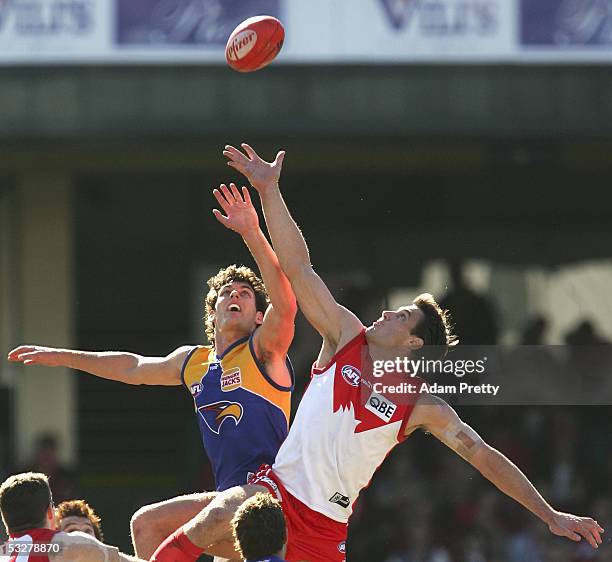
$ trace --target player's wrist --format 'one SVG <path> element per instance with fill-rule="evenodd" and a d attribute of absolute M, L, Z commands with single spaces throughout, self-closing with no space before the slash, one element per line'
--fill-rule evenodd
<path fill-rule="evenodd" d="M 539 515 L 543 522 L 550 526 L 556 522 L 556 518 L 559 513 L 550 506 L 545 506 L 544 510 Z"/>
<path fill-rule="evenodd" d="M 53 366 L 58 366 L 62 367 L 75 368 L 74 365 L 78 358 L 76 352 L 72 350 L 66 349 L 62 349 L 58 348 L 53 351 L 52 360 Z"/>
<path fill-rule="evenodd" d="M 240 233 L 243 239 L 247 245 L 252 249 L 253 245 L 262 243 L 265 239 L 260 227 L 257 225 L 247 229 Z"/>
<path fill-rule="evenodd" d="M 279 189 L 279 182 L 278 180 L 279 179 L 267 182 L 260 182 L 262 183 L 257 182 L 257 185 L 252 185 L 258 192 L 262 196 L 269 193 Z"/>

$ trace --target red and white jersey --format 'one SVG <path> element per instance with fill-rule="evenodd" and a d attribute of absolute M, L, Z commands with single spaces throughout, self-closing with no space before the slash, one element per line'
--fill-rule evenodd
<path fill-rule="evenodd" d="M 368 485 L 374 473 L 393 448 L 404 439 L 404 431 L 418 395 L 412 397 L 402 396 L 402 404 L 396 403 L 372 390 L 371 363 L 364 330 L 336 354 L 325 368 L 312 368 L 311 381 L 302 399 L 288 435 L 277 455 L 273 470 L 288 491 L 310 508 L 336 521 L 347 522 L 352 512 L 353 505 L 361 490 Z M 412 380 L 421 383 L 420 379 Z"/>
<path fill-rule="evenodd" d="M 25 532 L 10 535 L 9 540 L 4 546 L 5 553 L 8 557 L 8 562 L 49 562 L 49 553 L 57 551 L 50 546 L 53 540 L 58 531 L 40 528 L 23 531 Z"/>

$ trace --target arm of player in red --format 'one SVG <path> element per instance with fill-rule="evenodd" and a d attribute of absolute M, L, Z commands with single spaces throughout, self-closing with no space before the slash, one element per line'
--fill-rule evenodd
<path fill-rule="evenodd" d="M 499 451 L 485 443 L 475 430 L 461 420 L 453 409 L 444 401 L 434 395 L 424 395 L 418 401 L 407 425 L 406 435 L 418 427 L 429 432 L 471 464 L 484 476 L 503 492 L 517 501 L 547 524 L 553 534 L 566 537 L 574 541 L 586 539 L 593 548 L 597 548 L 602 541 L 600 534 L 605 530 L 591 517 L 581 517 L 558 511 L 551 507 L 519 468 Z"/>
<path fill-rule="evenodd" d="M 308 249 L 303 235 L 288 211 L 279 189 L 279 180 L 285 153 L 280 151 L 273 162 L 265 162 L 248 144 L 241 144 L 244 153 L 232 146 L 225 146 L 224 154 L 229 160 L 228 165 L 243 173 L 260 195 L 266 222 L 273 245 L 281 266 L 291 283 L 301 309 L 310 323 L 323 337 L 328 348 L 335 349 L 343 333 L 348 331 L 357 334 L 362 328 L 361 322 L 349 311 L 337 303 L 326 285 L 312 267 Z"/>

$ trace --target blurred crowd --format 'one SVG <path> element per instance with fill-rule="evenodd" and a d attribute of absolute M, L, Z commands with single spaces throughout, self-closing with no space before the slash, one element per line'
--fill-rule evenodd
<path fill-rule="evenodd" d="M 0 483 L 12 474 L 29 471 L 45 473 L 49 478 L 49 483 L 52 490 L 55 506 L 64 501 L 76 499 L 78 478 L 73 471 L 61 463 L 59 455 L 57 438 L 51 434 L 44 434 L 38 438 L 33 456 L 25 466 L 16 466 L 8 459 L 6 455 L 2 455 L 2 450 L 0 446 Z M 6 539 L 3 525 L 0 525 L 0 539 Z M 0 442 L 2 442 L 2 436 L 0 436 Z"/>
<path fill-rule="evenodd" d="M 584 541 L 577 544 L 550 534 L 545 524 L 498 490 L 467 463 L 431 436 L 417 433 L 395 450 L 361 498 L 351 524 L 349 538 L 349 559 L 353 562 L 378 560 L 386 562 L 563 562 L 612 561 L 612 545 L 605 542 L 597 552 Z M 483 435 L 489 443 L 503 452 L 518 465 L 555 508 L 595 518 L 605 527 L 612 523 L 612 454 L 612 421 L 604 407 L 541 407 L 535 408 L 515 407 L 495 408 L 471 407 L 461 409 L 460 415 Z"/>

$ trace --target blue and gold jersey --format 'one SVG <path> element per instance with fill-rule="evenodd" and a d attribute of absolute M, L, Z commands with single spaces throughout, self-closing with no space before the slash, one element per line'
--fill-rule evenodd
<path fill-rule="evenodd" d="M 246 484 L 249 473 L 255 473 L 262 464 L 272 464 L 279 448 L 287 435 L 290 415 L 291 393 L 293 387 L 283 387 L 277 384 L 266 374 L 264 366 L 257 360 L 253 346 L 253 334 L 233 343 L 220 358 L 216 356 L 214 348 L 209 346 L 195 347 L 186 358 L 182 371 L 183 383 L 192 395 L 204 446 L 213 468 L 217 489 L 221 491 L 233 486 Z M 288 358 L 287 363 L 293 382 L 293 372 Z"/>

